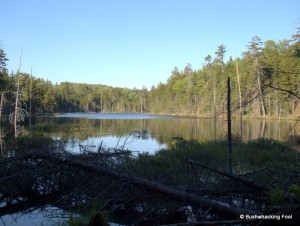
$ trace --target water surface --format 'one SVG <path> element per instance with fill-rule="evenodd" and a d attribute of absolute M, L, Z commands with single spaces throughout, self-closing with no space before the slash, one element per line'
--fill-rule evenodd
<path fill-rule="evenodd" d="M 77 153 L 83 152 L 82 147 L 95 152 L 100 146 L 107 149 L 111 148 L 128 149 L 134 151 L 134 153 L 145 152 L 153 153 L 159 149 L 166 148 L 175 139 L 182 138 L 188 140 L 208 141 L 221 139 L 225 139 L 227 134 L 227 123 L 225 118 L 220 118 L 216 121 L 206 118 L 184 117 L 161 116 L 146 114 L 115 114 L 107 113 L 103 114 L 91 113 L 70 113 L 53 116 L 44 116 L 35 118 L 25 130 L 69 141 L 66 147 L 69 151 Z M 246 119 L 241 123 L 240 119 L 232 119 L 232 133 L 234 137 L 238 137 L 244 141 L 260 138 L 269 138 L 283 141 L 287 139 L 289 135 L 300 135 L 300 127 L 293 121 Z M 61 218 L 56 219 L 55 217 L 50 220 L 45 219 L 38 208 L 31 214 L 7 216 L 1 218 L 9 225 L 30 225 L 34 224 L 39 225 L 50 225 L 52 221 L 58 223 Z"/>
<path fill-rule="evenodd" d="M 137 152 L 154 152 L 163 148 L 167 148 L 174 138 L 182 138 L 188 140 L 192 139 L 200 141 L 207 141 L 225 139 L 227 134 L 227 123 L 226 118 L 220 118 L 216 121 L 209 118 L 162 116 L 158 115 L 131 113 L 68 113 L 55 116 L 39 117 L 31 124 L 34 131 L 46 134 L 56 138 L 69 140 L 71 142 L 66 148 L 74 152 L 80 152 L 79 144 L 88 146 L 95 149 L 101 145 L 103 148 L 113 148 L 128 149 Z M 294 121 L 250 119 L 243 120 L 241 125 L 241 121 L 238 119 L 232 119 L 232 133 L 234 137 L 238 137 L 244 141 L 247 141 L 259 138 L 273 139 L 283 141 L 287 139 L 289 135 L 299 135 L 300 131 L 299 127 Z"/>

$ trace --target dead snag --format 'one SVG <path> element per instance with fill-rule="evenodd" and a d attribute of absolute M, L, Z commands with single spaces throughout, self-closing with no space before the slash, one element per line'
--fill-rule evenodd
<path fill-rule="evenodd" d="M 90 171 L 101 174 L 109 175 L 114 177 L 123 179 L 150 190 L 160 193 L 169 195 L 175 197 L 179 199 L 185 200 L 207 208 L 213 208 L 214 212 L 229 218 L 238 218 L 242 214 L 251 214 L 249 215 L 261 214 L 255 211 L 254 211 L 233 206 L 229 204 L 203 197 L 198 196 L 187 192 L 174 189 L 162 184 L 150 181 L 144 178 L 133 176 L 115 169 L 110 169 L 106 167 L 85 162 L 75 159 L 71 157 L 59 158 L 54 156 L 44 155 L 36 155 L 33 157 L 40 158 L 46 158 L 49 160 L 57 162 L 62 162 L 65 164 L 67 164 Z"/>

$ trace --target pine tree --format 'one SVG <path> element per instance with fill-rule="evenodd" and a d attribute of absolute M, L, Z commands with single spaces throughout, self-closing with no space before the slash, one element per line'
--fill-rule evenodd
<path fill-rule="evenodd" d="M 226 47 L 222 44 L 218 46 L 218 49 L 215 53 L 218 60 L 221 65 L 222 76 L 224 73 L 224 55 L 226 51 Z"/>
<path fill-rule="evenodd" d="M 254 63 L 254 70 L 257 77 L 258 87 L 259 94 L 261 106 L 263 117 L 265 117 L 266 113 L 265 108 L 264 99 L 262 87 L 261 72 L 261 68 L 259 62 L 259 56 L 262 50 L 262 43 L 263 43 L 261 38 L 257 36 L 256 36 L 252 38 L 252 42 L 250 42 L 250 45 L 248 45 L 249 52 L 251 53 Z"/>

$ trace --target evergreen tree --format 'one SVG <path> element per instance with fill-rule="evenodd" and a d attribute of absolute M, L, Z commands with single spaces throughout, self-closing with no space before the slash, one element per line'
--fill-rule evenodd
<path fill-rule="evenodd" d="M 226 51 L 226 47 L 222 44 L 218 46 L 218 50 L 215 52 L 216 56 L 216 57 L 218 61 L 221 65 L 222 76 L 224 72 L 224 56 Z"/>
<path fill-rule="evenodd" d="M 4 49 L 0 49 L 0 129 L 1 131 L 2 119 L 2 114 L 4 106 L 5 100 L 5 94 L 7 90 L 8 76 L 6 68 L 6 63 L 8 60 L 6 57 L 6 55 L 3 50 Z M 1 137 L 0 135 L 0 139 L 2 139 Z"/>

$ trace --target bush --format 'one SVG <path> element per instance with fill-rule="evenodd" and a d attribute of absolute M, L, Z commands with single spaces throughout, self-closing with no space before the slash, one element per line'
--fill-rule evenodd
<path fill-rule="evenodd" d="M 267 195 L 267 200 L 269 204 L 274 205 L 282 204 L 286 199 L 287 197 L 283 189 L 282 189 L 278 187 L 275 188 L 270 190 L 264 193 Z"/>

